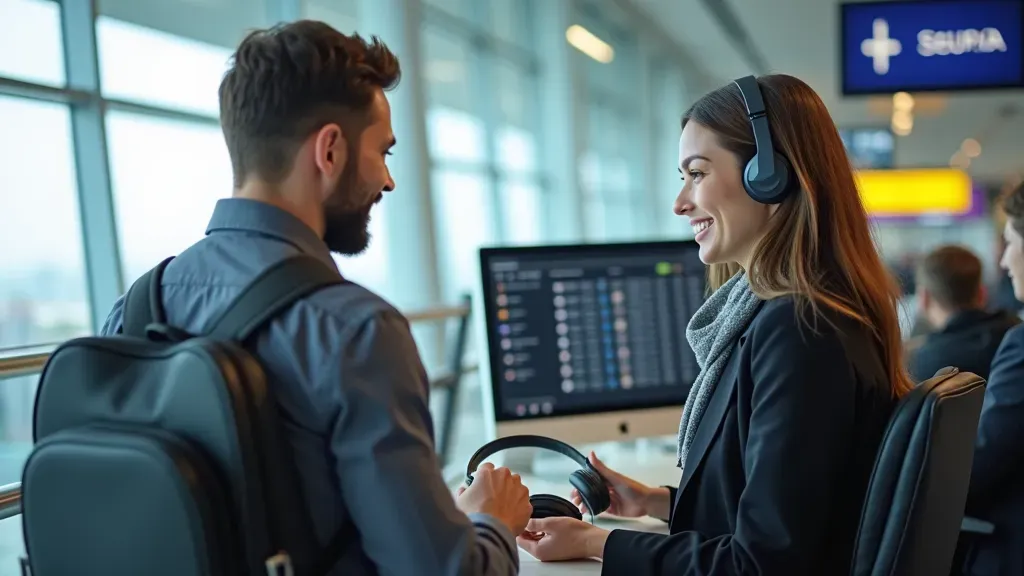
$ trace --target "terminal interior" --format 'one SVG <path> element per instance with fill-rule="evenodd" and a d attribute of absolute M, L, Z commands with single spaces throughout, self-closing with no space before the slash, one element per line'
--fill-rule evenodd
<path fill-rule="evenodd" d="M 355 257 L 335 256 L 343 275 L 383 296 L 407 316 L 432 383 L 431 406 L 444 476 L 454 490 L 464 478 L 466 461 L 485 438 L 512 433 L 550 434 L 589 449 L 655 460 L 674 457 L 680 410 L 699 369 L 683 334 L 686 323 L 707 294 L 691 223 L 671 209 L 681 186 L 678 159 L 681 114 L 700 96 L 740 76 L 785 73 L 807 81 L 828 106 L 858 176 L 877 249 L 902 288 L 901 327 L 909 347 L 929 334 L 916 297 L 915 270 L 922 258 L 940 245 L 961 245 L 981 260 L 987 307 L 1019 313 L 1022 309 L 1000 264 L 1005 219 L 997 199 L 1024 183 L 1024 19 L 968 30 L 930 30 L 900 48 L 935 67 L 904 73 L 887 28 L 868 28 L 859 40 L 844 24 L 845 3 L 823 0 L 0 0 L 0 485 L 16 486 L 33 445 L 33 403 L 41 369 L 55 345 L 99 331 L 113 302 L 146 270 L 202 238 L 215 202 L 232 194 L 232 171 L 219 124 L 217 88 L 233 50 L 249 30 L 301 18 L 320 20 L 343 32 L 379 36 L 402 58 L 402 81 L 390 97 L 397 146 L 388 162 L 398 187 L 373 209 L 369 249 Z M 1015 53 L 1017 66 L 991 82 L 957 85 L 958 57 Z M 0 521 L 0 575 L 20 573 L 18 560 L 24 553 L 20 520 L 16 514 Z M 545 478 L 559 478 L 575 468 L 570 461 L 542 453 L 524 455 L 517 464 Z M 868 80 L 858 66 L 896 83 Z"/>

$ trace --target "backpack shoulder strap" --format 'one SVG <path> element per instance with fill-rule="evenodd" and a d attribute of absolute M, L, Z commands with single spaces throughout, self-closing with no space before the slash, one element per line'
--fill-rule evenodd
<path fill-rule="evenodd" d="M 146 327 L 153 323 L 164 323 L 166 319 L 162 304 L 161 285 L 163 273 L 167 266 L 174 258 L 169 257 L 158 264 L 144 274 L 132 284 L 125 296 L 123 308 L 122 328 L 121 332 L 127 335 L 138 337 L 146 337 Z"/>
<path fill-rule="evenodd" d="M 302 255 L 286 259 L 266 270 L 253 280 L 229 306 L 214 324 L 208 335 L 216 339 L 244 342 L 259 328 L 297 300 L 323 287 L 344 282 L 338 272 L 312 256 Z"/>

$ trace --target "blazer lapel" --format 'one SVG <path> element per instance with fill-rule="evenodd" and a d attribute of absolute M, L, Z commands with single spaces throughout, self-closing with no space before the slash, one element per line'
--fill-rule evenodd
<path fill-rule="evenodd" d="M 685 462 L 679 490 L 681 494 L 703 459 L 712 441 L 717 434 L 731 402 L 738 374 L 738 363 L 741 355 L 740 351 L 746 340 L 745 332 L 734 347 L 729 360 L 717 384 L 696 432 Z"/>

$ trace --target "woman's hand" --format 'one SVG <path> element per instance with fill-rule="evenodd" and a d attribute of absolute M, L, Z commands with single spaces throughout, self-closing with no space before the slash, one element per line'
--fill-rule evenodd
<path fill-rule="evenodd" d="M 656 493 L 659 489 L 665 492 L 665 500 L 667 500 L 667 489 L 650 487 L 617 472 L 609 468 L 597 458 L 595 453 L 591 452 L 588 460 L 604 479 L 609 488 L 611 504 L 607 511 L 610 514 L 622 517 L 639 517 L 649 514 L 662 512 L 659 510 L 651 510 L 649 503 L 653 500 L 659 500 Z M 570 499 L 584 515 L 589 513 L 578 491 L 574 488 L 570 494 Z"/>
<path fill-rule="evenodd" d="M 527 531 L 517 537 L 517 545 L 542 562 L 589 558 L 603 558 L 603 551 L 609 532 L 605 530 L 573 518 L 561 517 L 552 517 L 541 519 L 531 519 L 527 526 Z"/>

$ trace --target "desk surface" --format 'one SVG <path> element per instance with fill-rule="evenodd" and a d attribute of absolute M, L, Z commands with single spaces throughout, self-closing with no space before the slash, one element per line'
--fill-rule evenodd
<path fill-rule="evenodd" d="M 637 451 L 627 448 L 610 447 L 607 451 L 597 450 L 598 456 L 610 467 L 637 480 L 650 485 L 677 485 L 680 477 L 680 470 L 675 468 L 675 455 L 655 448 Z M 541 493 L 555 494 L 567 498 L 571 489 L 567 477 L 577 466 L 565 458 L 549 459 L 546 455 L 535 463 L 536 474 L 523 474 L 523 480 L 532 494 Z M 601 562 L 594 560 L 544 563 L 538 561 L 520 548 L 521 574 L 525 576 L 601 574 Z M 668 533 L 668 527 L 664 522 L 652 518 L 626 519 L 597 517 L 596 524 L 607 529 L 624 529 Z M 494 460 L 495 464 L 500 464 L 500 460 Z"/>

